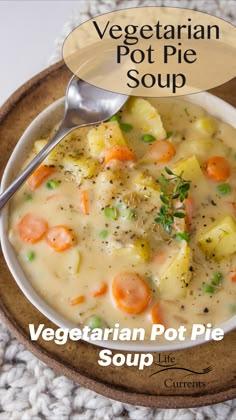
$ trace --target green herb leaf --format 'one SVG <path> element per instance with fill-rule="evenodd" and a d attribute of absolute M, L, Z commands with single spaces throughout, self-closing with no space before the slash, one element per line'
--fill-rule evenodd
<path fill-rule="evenodd" d="M 184 213 L 176 212 L 174 213 L 174 217 L 181 218 L 185 218 L 185 214 Z"/>
<path fill-rule="evenodd" d="M 213 294 L 215 290 L 213 286 L 211 285 L 205 285 L 203 288 L 203 292 L 206 293 L 208 293 Z"/>
<path fill-rule="evenodd" d="M 172 131 L 170 131 L 166 133 L 166 137 L 167 139 L 173 136 L 174 132 Z"/>
<path fill-rule="evenodd" d="M 165 167 L 165 171 L 169 176 L 168 178 L 162 173 L 160 177 L 156 180 L 160 185 L 161 192 L 160 197 L 161 202 L 162 201 L 163 205 L 159 208 L 158 217 L 154 219 L 155 222 L 160 224 L 165 231 L 169 234 L 171 234 L 173 230 L 172 226 L 174 222 L 174 218 L 184 218 L 186 217 L 184 204 L 176 208 L 177 203 L 175 200 L 179 199 L 182 204 L 188 196 L 191 184 L 191 181 L 183 179 L 182 174 L 178 175 L 173 172 L 167 167 Z"/>
<path fill-rule="evenodd" d="M 190 238 L 190 234 L 186 232 L 178 232 L 176 235 L 176 239 L 180 241 L 185 240 L 187 242 L 189 242 Z"/>
<path fill-rule="evenodd" d="M 146 143 L 150 143 L 156 140 L 156 139 L 153 135 L 149 134 L 145 134 L 141 136 L 141 140 Z"/>
<path fill-rule="evenodd" d="M 167 167 L 165 167 L 165 170 L 168 175 L 176 175 L 171 171 L 172 170 Z M 164 175 L 163 174 L 163 176 L 164 176 Z"/>
<path fill-rule="evenodd" d="M 126 123 L 120 123 L 120 127 L 122 131 L 126 132 L 130 132 L 133 128 L 134 127 L 130 124 Z"/>
<path fill-rule="evenodd" d="M 211 281 L 212 285 L 217 286 L 218 286 L 222 283 L 223 277 L 222 273 L 218 272 L 217 272 L 213 274 L 212 283 Z"/>

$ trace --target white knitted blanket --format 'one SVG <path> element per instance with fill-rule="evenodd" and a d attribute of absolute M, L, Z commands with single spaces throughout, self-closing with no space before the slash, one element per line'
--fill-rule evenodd
<path fill-rule="evenodd" d="M 152 409 L 125 404 L 111 400 L 82 387 L 63 376 L 59 375 L 37 359 L 18 342 L 0 321 L 0 420 L 35 420 L 39 419 L 60 420 L 118 419 L 172 420 L 204 420 L 236 420 L 236 399 L 227 402 L 201 408 L 185 409 Z M 74 27 L 91 17 L 116 9 L 135 6 L 156 5 L 192 8 L 204 11 L 223 18 L 236 24 L 236 0 L 159 0 L 154 1 L 144 0 L 81 0 L 75 3 L 78 10 L 65 25 L 61 36 L 55 43 L 55 51 L 48 64 L 52 64 L 61 58 L 61 48 L 63 40 Z"/>

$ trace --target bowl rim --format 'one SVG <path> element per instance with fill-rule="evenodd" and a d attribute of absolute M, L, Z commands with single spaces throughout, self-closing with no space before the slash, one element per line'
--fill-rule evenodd
<path fill-rule="evenodd" d="M 7 235 L 8 225 L 8 213 L 9 207 L 8 203 L 2 211 L 0 219 L 0 237 L 3 255 L 10 271 L 17 284 L 30 303 L 47 318 L 60 328 L 67 329 L 80 328 L 80 326 L 70 321 L 53 309 L 36 291 L 30 283 L 19 262 Z M 21 136 L 12 153 L 4 170 L 1 182 L 1 192 L 9 185 L 12 178 L 12 173 L 21 167 L 24 160 L 22 157 L 25 153 L 28 147 L 31 146 L 35 138 L 33 134 L 38 131 L 45 131 L 44 122 L 52 115 L 56 116 L 57 123 L 62 118 L 63 114 L 64 96 L 51 104 L 40 113 L 30 124 Z M 177 340 L 166 342 L 165 340 L 157 341 L 115 341 L 111 340 L 103 341 L 98 341 L 86 340 L 88 343 L 113 350 L 146 352 L 147 351 L 159 351 L 157 352 L 180 350 L 203 344 L 208 342 L 202 336 L 193 342 L 188 338 L 184 341 Z M 218 97 L 207 92 L 197 93 L 180 97 L 180 98 L 206 108 L 211 108 L 209 113 L 236 128 L 236 108 Z M 236 314 L 216 327 L 221 328 L 227 333 L 236 327 Z M 221 107 L 226 111 L 222 117 Z M 51 122 L 51 128 L 56 124 Z"/>

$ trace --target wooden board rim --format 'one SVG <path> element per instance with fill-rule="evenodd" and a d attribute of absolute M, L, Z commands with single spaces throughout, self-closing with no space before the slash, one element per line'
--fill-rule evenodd
<path fill-rule="evenodd" d="M 4 306 L 0 304 L 0 316 L 14 336 L 29 350 L 39 359 L 58 372 L 68 377 L 75 382 L 109 398 L 117 400 L 126 403 L 150 407 L 161 408 L 185 408 L 198 407 L 222 402 L 236 397 L 236 388 L 232 387 L 226 390 L 216 393 L 197 396 L 168 395 L 164 396 L 153 395 L 124 391 L 111 385 L 93 379 L 70 368 L 70 366 L 55 358 L 37 344 L 33 344 L 28 337 L 18 326 L 16 322 L 10 318 L 10 315 Z M 55 72 L 60 72 L 64 67 L 64 62 L 61 61 L 39 73 L 28 81 L 13 93 L 0 109 L 0 126 L 17 102 L 24 97 L 49 75 Z"/>

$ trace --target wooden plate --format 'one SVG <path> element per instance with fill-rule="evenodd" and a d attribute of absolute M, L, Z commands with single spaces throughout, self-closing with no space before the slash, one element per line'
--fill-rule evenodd
<path fill-rule="evenodd" d="M 77 342 L 69 342 L 62 346 L 40 340 L 36 343 L 30 341 L 29 332 L 29 323 L 34 323 L 36 327 L 41 323 L 49 327 L 56 328 L 54 324 L 47 320 L 39 311 L 34 308 L 24 296 L 13 279 L 1 254 L 0 255 L 0 315 L 14 335 L 33 353 L 40 359 L 59 372 L 84 386 L 113 399 L 133 404 L 164 408 L 171 408 L 192 407 L 211 404 L 227 400 L 236 397 L 236 370 L 235 366 L 236 354 L 236 331 L 227 334 L 223 341 L 207 343 L 191 349 L 169 353 L 153 353 L 155 361 L 153 365 L 141 371 L 136 367 L 116 367 L 112 365 L 105 367 L 99 366 L 98 361 L 100 348 L 81 341 Z M 16 91 L 0 110 L 0 164 L 2 172 L 16 143 L 30 122 L 46 107 L 55 100 L 64 95 L 66 86 L 71 74 L 62 62 L 42 72 Z M 236 106 L 236 98 L 232 96 L 236 88 L 236 79 L 214 90 L 214 93 Z"/>

